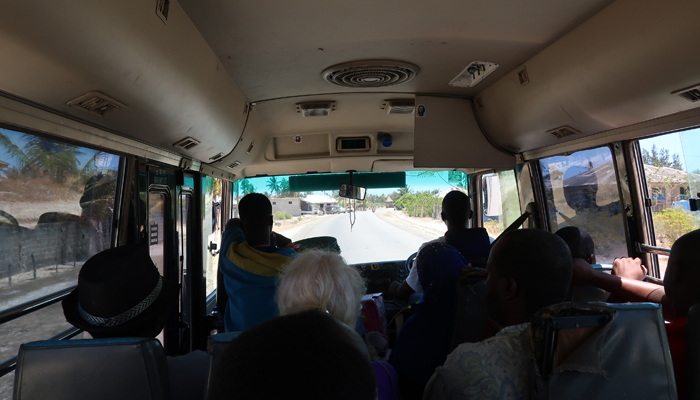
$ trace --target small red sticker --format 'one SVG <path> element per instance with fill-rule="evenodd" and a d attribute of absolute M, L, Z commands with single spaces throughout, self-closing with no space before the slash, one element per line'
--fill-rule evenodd
<path fill-rule="evenodd" d="M 302 137 L 301 135 L 298 135 L 294 136 L 294 139 L 295 143 L 301 143 L 302 141 Z"/>

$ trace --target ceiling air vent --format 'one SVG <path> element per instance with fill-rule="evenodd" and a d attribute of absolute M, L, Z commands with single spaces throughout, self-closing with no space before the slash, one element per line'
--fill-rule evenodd
<path fill-rule="evenodd" d="M 93 91 L 67 102 L 67 105 L 102 116 L 108 113 L 110 113 L 119 109 L 125 109 L 127 106 L 97 91 Z"/>
<path fill-rule="evenodd" d="M 322 76 L 328 82 L 339 86 L 357 88 L 373 88 L 391 86 L 401 84 L 411 80 L 421 71 L 418 67 L 412 64 L 402 62 L 390 61 L 359 61 L 335 65 L 323 71 Z"/>
<path fill-rule="evenodd" d="M 415 107 L 415 100 L 399 99 L 394 100 L 385 100 L 383 103 L 381 108 L 387 112 L 387 114 L 413 114 Z"/>
<path fill-rule="evenodd" d="M 187 137 L 173 144 L 173 146 L 181 148 L 185 150 L 189 150 L 194 147 L 200 144 L 200 141 L 197 140 L 191 137 Z"/>
<path fill-rule="evenodd" d="M 219 160 L 224 157 L 224 153 L 218 153 L 218 154 L 214 156 L 209 158 L 210 162 L 214 162 Z"/>
<path fill-rule="evenodd" d="M 699 101 L 700 99 L 700 85 L 674 92 L 671 94 L 677 95 L 689 101 L 694 102 Z"/>
<path fill-rule="evenodd" d="M 336 101 L 314 101 L 316 102 L 296 103 L 296 109 L 297 113 L 299 113 L 304 117 L 324 116 L 328 116 L 332 111 L 336 109 Z"/>
<path fill-rule="evenodd" d="M 229 169 L 232 169 L 240 165 L 241 163 L 240 161 L 236 161 L 226 167 Z"/>
<path fill-rule="evenodd" d="M 547 133 L 559 139 L 561 139 L 568 136 L 579 134 L 580 132 L 573 128 L 565 125 L 551 130 L 547 131 Z"/>

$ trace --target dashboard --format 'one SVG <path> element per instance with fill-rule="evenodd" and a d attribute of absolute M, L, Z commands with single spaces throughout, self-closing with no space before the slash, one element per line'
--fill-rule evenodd
<path fill-rule="evenodd" d="M 353 264 L 351 266 L 357 269 L 366 281 L 367 287 L 367 293 L 373 293 L 386 292 L 393 281 L 397 281 L 402 282 L 407 278 L 408 272 L 405 267 L 406 260 L 399 260 L 395 261 L 391 261 L 372 263 Z"/>

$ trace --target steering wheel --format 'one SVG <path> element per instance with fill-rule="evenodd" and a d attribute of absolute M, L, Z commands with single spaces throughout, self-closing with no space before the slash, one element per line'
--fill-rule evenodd
<path fill-rule="evenodd" d="M 417 256 L 418 252 L 414 252 L 414 253 L 410 255 L 407 259 L 405 263 L 405 267 L 406 273 L 409 273 L 412 268 L 413 264 L 414 261 Z"/>
<path fill-rule="evenodd" d="M 5 218 L 9 221 L 10 221 L 10 225 L 15 226 L 19 226 L 19 224 L 17 220 L 10 214 L 4 211 L 0 210 L 0 216 L 4 217 Z M 0 225 L 4 225 L 4 223 L 0 222 Z"/>

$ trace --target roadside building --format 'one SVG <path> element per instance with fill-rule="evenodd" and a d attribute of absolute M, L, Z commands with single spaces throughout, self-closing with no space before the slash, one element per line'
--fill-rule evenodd
<path fill-rule="evenodd" d="M 301 199 L 303 202 L 307 203 L 306 210 L 302 208 L 303 214 L 323 214 L 323 211 L 326 206 L 332 206 L 338 204 L 336 199 L 324 194 L 318 195 L 313 195 L 313 194 Z"/>
<path fill-rule="evenodd" d="M 395 207 L 394 200 L 389 196 L 388 196 L 385 201 L 385 204 L 386 208 L 393 208 Z"/>
<path fill-rule="evenodd" d="M 297 197 L 290 198 L 270 198 L 270 202 L 272 203 L 272 208 L 273 214 L 277 212 L 287 212 L 296 217 L 301 216 L 301 199 Z"/>

